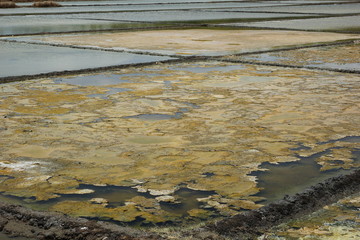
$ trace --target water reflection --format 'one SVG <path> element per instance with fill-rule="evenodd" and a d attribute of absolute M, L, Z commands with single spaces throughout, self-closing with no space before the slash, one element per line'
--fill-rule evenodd
<path fill-rule="evenodd" d="M 262 189 L 256 196 L 262 197 L 265 199 L 260 203 L 267 204 L 273 201 L 281 199 L 285 195 L 293 195 L 306 189 L 307 188 L 328 178 L 337 176 L 348 173 L 352 170 L 342 169 L 341 167 L 331 170 L 321 171 L 322 166 L 315 161 L 323 155 L 329 154 L 332 149 L 336 149 L 340 147 L 334 147 L 307 157 L 296 156 L 301 159 L 299 161 L 274 164 L 267 162 L 262 163 L 260 166 L 261 169 L 266 169 L 266 171 L 256 171 L 249 174 L 258 178 L 258 187 Z M 360 138 L 359 136 L 353 136 L 340 139 L 319 143 L 320 145 L 339 141 L 350 142 L 359 142 Z M 352 152 L 353 156 L 352 160 L 355 162 L 360 162 L 360 151 L 355 149 Z M 340 165 L 344 162 L 339 160 L 329 161 L 329 163 Z M 298 150 L 303 149 L 303 145 L 298 148 L 295 148 L 291 150 Z"/>

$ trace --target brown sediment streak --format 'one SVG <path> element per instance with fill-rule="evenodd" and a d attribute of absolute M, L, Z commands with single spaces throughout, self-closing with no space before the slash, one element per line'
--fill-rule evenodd
<path fill-rule="evenodd" d="M 349 174 L 331 178 L 321 183 L 319 183 L 309 188 L 304 191 L 293 196 L 286 196 L 281 200 L 277 201 L 259 209 L 236 215 L 232 217 L 221 220 L 215 223 L 208 224 L 205 228 L 211 231 L 214 231 L 222 235 L 235 235 L 253 236 L 260 235 L 271 228 L 279 224 L 300 216 L 308 214 L 317 210 L 324 206 L 335 202 L 340 199 L 360 191 L 360 169 L 358 169 Z"/>

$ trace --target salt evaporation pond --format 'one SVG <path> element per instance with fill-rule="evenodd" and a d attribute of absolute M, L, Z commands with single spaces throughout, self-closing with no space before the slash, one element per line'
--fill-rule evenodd
<path fill-rule="evenodd" d="M 151 0 L 121 0 L 117 1 L 116 0 L 112 1 L 68 1 L 64 2 L 62 1 L 58 1 L 61 5 L 66 6 L 82 6 L 93 5 L 91 6 L 98 5 L 116 5 L 139 4 L 191 4 L 204 3 L 209 4 L 209 0 Z M 279 5 L 297 4 L 306 3 L 323 3 L 323 1 L 276 1 L 248 2 L 243 0 L 241 1 L 236 1 L 239 4 L 250 5 L 250 6 Z M 230 3 L 235 1 L 227 0 L 217 0 L 213 3 Z M 28 6 L 33 3 L 17 3 L 18 6 Z M 329 0 L 326 2 L 337 1 L 339 0 Z"/>
<path fill-rule="evenodd" d="M 38 15 L 36 16 L 5 16 L 1 17 L 0 34 L 1 35 L 35 34 L 43 33 L 66 32 L 91 31 L 121 29 L 138 28 L 149 27 L 153 26 L 152 24 L 142 23 L 126 22 L 106 20 L 86 19 L 79 19 L 81 18 L 74 19 L 73 17 L 66 15 Z"/>
<path fill-rule="evenodd" d="M 360 3 L 339 4 L 333 3 L 332 4 L 326 5 L 315 5 L 293 6 L 274 6 L 263 8 L 264 7 L 250 8 L 240 9 L 238 10 L 245 11 L 256 11 L 277 12 L 306 13 L 310 13 L 333 14 L 341 14 L 360 13 Z"/>
<path fill-rule="evenodd" d="M 77 49 L 65 47 L 57 47 L 20 43 L 0 42 L 0 50 L 1 54 L 0 63 L 0 77 L 16 76 L 37 74 L 58 71 L 75 70 L 108 66 L 126 64 L 153 62 L 171 59 L 170 57 L 166 57 L 142 55 L 128 53 L 108 52 L 91 50 Z"/>
<path fill-rule="evenodd" d="M 245 19 L 272 18 L 286 18 L 290 17 L 299 16 L 299 14 L 277 13 L 263 13 L 255 14 L 251 13 L 233 12 L 225 12 L 201 11 L 197 11 L 194 10 L 190 11 L 159 11 L 137 12 L 115 12 L 92 14 L 94 13 L 74 14 L 70 15 L 71 17 L 79 19 L 92 19 L 111 20 L 131 21 L 154 22 L 174 22 L 172 21 L 183 22 L 213 20 Z M 300 16 L 311 16 L 312 15 L 306 14 Z"/>
<path fill-rule="evenodd" d="M 250 23 L 238 23 L 222 24 L 220 25 L 237 26 L 255 27 L 274 28 L 292 29 L 303 30 L 309 30 L 330 31 L 359 32 L 360 30 L 359 28 L 360 16 L 356 15 L 357 16 L 333 17 L 319 18 L 305 19 L 277 21 L 256 22 Z"/>
<path fill-rule="evenodd" d="M 152 10 L 156 11 L 161 10 L 173 10 L 171 9 L 180 10 L 203 9 L 210 9 L 233 8 L 240 8 L 256 6 L 264 6 L 259 4 L 236 2 L 231 2 L 219 3 L 213 2 L 215 3 L 198 3 L 176 4 L 133 4 L 107 5 L 92 5 L 70 6 L 65 5 L 59 8 L 38 8 L 28 7 L 9 9 L 0 9 L 0 14 L 12 15 L 13 14 L 34 14 L 55 13 L 64 14 L 62 13 L 95 12 L 104 12 L 127 11 L 137 11 Z"/>

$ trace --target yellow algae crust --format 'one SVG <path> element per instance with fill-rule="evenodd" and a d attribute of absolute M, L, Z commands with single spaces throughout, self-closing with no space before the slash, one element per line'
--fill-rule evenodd
<path fill-rule="evenodd" d="M 268 49 L 282 46 L 334 41 L 355 38 L 359 38 L 359 35 L 351 34 L 325 33 L 294 31 L 254 30 L 221 30 L 199 29 L 192 29 L 188 30 L 159 30 L 149 31 L 127 32 L 77 35 L 53 36 L 36 38 L 42 41 L 73 45 L 86 46 L 95 46 L 109 48 L 118 48 L 145 51 L 145 50 L 154 51 L 165 51 L 169 53 L 184 55 L 191 54 L 205 54 L 221 52 L 239 52 Z"/>
<path fill-rule="evenodd" d="M 67 83 L 57 84 L 51 79 L 40 79 L 25 82 L 0 85 L 0 150 L 0 174 L 7 177 L 1 179 L 0 191 L 8 195 L 23 197 L 37 201 L 58 198 L 64 194 L 90 194 L 92 189 L 78 189 L 80 184 L 103 186 L 111 185 L 132 187 L 139 192 L 153 194 L 153 198 L 141 199 L 127 199 L 128 205 L 133 207 L 127 211 L 125 205 L 111 208 L 89 200 L 75 204 L 69 201 L 55 203 L 52 209 L 79 216 L 112 218 L 121 221 L 133 221 L 137 216 L 157 223 L 179 217 L 158 207 L 155 198 L 161 196 L 171 196 L 178 189 L 184 186 L 193 190 L 214 191 L 213 195 L 197 201 L 204 207 L 214 209 L 222 215 L 231 215 L 242 209 L 253 209 L 259 207 L 251 195 L 257 193 L 256 179 L 248 174 L 265 161 L 276 163 L 297 160 L 296 154 L 304 156 L 338 146 L 344 150 L 335 150 L 318 161 L 326 166 L 347 168 L 353 166 L 350 152 L 359 146 L 358 142 L 347 143 L 338 141 L 322 144 L 318 143 L 350 136 L 359 136 L 359 75 L 292 69 L 242 65 L 214 62 L 198 62 L 172 65 L 156 65 L 139 68 L 130 68 L 112 72 L 118 74 L 126 74 L 128 82 L 104 86 L 78 86 Z M 110 95 L 106 98 L 92 97 L 91 93 L 102 93 L 109 88 L 127 88 L 131 90 Z M 189 209 L 188 216 L 203 218 L 209 212 Z M 333 157 L 340 158 L 346 165 L 331 161 Z M 291 150 L 301 143 L 308 149 Z M 60 112 L 56 109 L 67 109 Z"/>

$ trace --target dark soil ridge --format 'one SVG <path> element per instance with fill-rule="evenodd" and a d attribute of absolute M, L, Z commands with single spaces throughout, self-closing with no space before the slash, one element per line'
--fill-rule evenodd
<path fill-rule="evenodd" d="M 309 188 L 304 191 L 293 196 L 286 196 L 281 200 L 277 201 L 259 209 L 246 212 L 208 224 L 203 227 L 181 228 L 172 232 L 155 233 L 150 230 L 141 230 L 128 227 L 124 227 L 113 224 L 79 218 L 75 218 L 59 213 L 34 211 L 18 205 L 14 205 L 7 203 L 0 203 L 0 231 L 11 236 L 20 236 L 42 240 L 129 240 L 180 239 L 216 240 L 233 239 L 255 239 L 267 232 L 271 231 L 271 228 L 295 218 L 312 213 L 326 205 L 334 203 L 343 198 L 351 195 L 360 191 L 360 169 L 357 169 L 348 174 L 330 178 Z"/>
<path fill-rule="evenodd" d="M 265 233 L 273 227 L 290 220 L 296 218 L 312 213 L 327 205 L 334 203 L 343 198 L 351 195 L 360 191 L 360 168 L 348 174 L 330 178 L 307 189 L 293 196 L 285 196 L 283 199 L 270 204 L 259 209 L 246 212 L 206 225 L 205 230 L 212 231 L 224 236 L 237 237 L 234 239 L 252 239 Z"/>
<path fill-rule="evenodd" d="M 0 202 L 0 230 L 4 233 L 10 236 L 23 237 L 34 239 L 43 240 L 103 240 L 145 240 L 164 239 L 156 234 L 135 229 L 128 227 L 122 227 L 117 225 L 80 218 L 75 218 L 59 213 L 34 211 L 21 206 Z"/>

